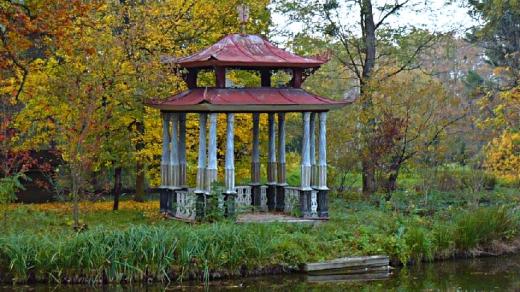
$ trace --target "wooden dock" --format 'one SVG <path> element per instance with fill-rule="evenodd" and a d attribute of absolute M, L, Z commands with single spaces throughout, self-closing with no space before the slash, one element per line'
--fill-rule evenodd
<path fill-rule="evenodd" d="M 390 268 L 389 263 L 389 257 L 378 255 L 376 256 L 347 257 L 321 262 L 304 264 L 302 268 L 303 271 L 312 275 L 332 275 L 353 274 L 380 273 L 389 272 Z"/>

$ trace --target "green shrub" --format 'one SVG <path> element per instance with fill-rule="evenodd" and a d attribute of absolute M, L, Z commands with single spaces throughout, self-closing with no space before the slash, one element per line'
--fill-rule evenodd
<path fill-rule="evenodd" d="M 455 219 L 456 230 L 454 235 L 456 247 L 460 250 L 468 250 L 476 247 L 481 244 L 489 243 L 490 241 L 495 239 L 497 240 L 509 238 L 517 233 L 518 222 L 516 222 L 510 209 L 500 206 L 502 207 L 497 207 L 479 208 L 475 210 L 461 212 Z"/>
<path fill-rule="evenodd" d="M 494 190 L 497 183 L 497 180 L 495 176 L 491 174 L 485 174 L 483 184 L 484 189 L 489 191 Z"/>

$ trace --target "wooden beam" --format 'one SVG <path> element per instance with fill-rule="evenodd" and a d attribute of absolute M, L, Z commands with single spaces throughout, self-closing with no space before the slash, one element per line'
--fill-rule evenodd
<path fill-rule="evenodd" d="M 271 87 L 271 78 L 272 74 L 270 70 L 261 70 L 261 87 Z"/>
<path fill-rule="evenodd" d="M 197 86 L 198 69 L 188 69 L 188 72 L 185 79 L 188 88 L 191 89 L 196 88 Z"/>
<path fill-rule="evenodd" d="M 226 84 L 226 68 L 224 67 L 215 67 L 216 85 L 217 88 L 225 88 Z"/>
<path fill-rule="evenodd" d="M 303 69 L 299 68 L 295 68 L 293 69 L 293 73 L 292 86 L 295 88 L 301 88 L 301 86 L 303 82 Z"/>

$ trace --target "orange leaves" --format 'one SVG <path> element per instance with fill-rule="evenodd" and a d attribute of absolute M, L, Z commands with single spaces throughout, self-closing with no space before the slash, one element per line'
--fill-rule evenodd
<path fill-rule="evenodd" d="M 153 201 L 139 202 L 131 201 L 120 201 L 119 210 L 124 211 L 132 211 L 143 212 L 147 218 L 157 219 L 162 217 L 158 212 L 159 208 L 159 201 Z M 32 210 L 43 212 L 54 213 L 61 215 L 69 214 L 72 208 L 72 203 L 68 202 L 54 202 L 50 203 L 34 204 L 23 205 L 24 206 Z M 93 202 L 83 201 L 79 203 L 80 212 L 83 213 L 112 212 L 113 202 L 107 201 Z M 23 204 L 9 204 L 9 209 L 13 210 L 20 206 Z"/>

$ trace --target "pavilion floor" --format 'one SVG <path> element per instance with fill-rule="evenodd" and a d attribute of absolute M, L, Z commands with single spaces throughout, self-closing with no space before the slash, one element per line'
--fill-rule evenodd
<path fill-rule="evenodd" d="M 238 215 L 236 221 L 238 223 L 269 223 L 273 222 L 294 223 L 312 223 L 312 224 L 321 222 L 326 220 L 315 218 L 303 218 L 291 216 L 283 213 L 275 212 L 255 212 L 253 213 L 243 213 Z"/>

